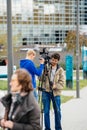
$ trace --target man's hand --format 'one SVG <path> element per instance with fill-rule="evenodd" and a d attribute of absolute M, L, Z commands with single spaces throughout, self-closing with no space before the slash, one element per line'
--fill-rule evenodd
<path fill-rule="evenodd" d="M 7 121 L 5 121 L 5 127 L 8 128 L 12 129 L 13 127 L 13 122 L 9 120 Z"/>
<path fill-rule="evenodd" d="M 5 119 L 1 119 L 0 121 L 0 125 L 1 127 L 5 127 Z"/>
<path fill-rule="evenodd" d="M 0 123 L 1 127 L 8 128 L 12 129 L 13 127 L 13 122 L 9 120 L 2 119 Z"/>
<path fill-rule="evenodd" d="M 40 58 L 40 64 L 44 64 L 45 61 L 44 58 Z"/>
<path fill-rule="evenodd" d="M 56 89 L 56 85 L 54 83 L 52 89 L 55 90 Z"/>

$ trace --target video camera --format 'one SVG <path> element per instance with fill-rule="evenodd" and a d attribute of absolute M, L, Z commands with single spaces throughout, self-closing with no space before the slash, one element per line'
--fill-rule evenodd
<path fill-rule="evenodd" d="M 47 48 L 43 48 L 42 52 L 40 52 L 41 57 L 45 59 L 45 64 L 49 64 L 50 62 L 49 63 L 50 57 L 48 54 L 50 53 L 45 49 Z"/>

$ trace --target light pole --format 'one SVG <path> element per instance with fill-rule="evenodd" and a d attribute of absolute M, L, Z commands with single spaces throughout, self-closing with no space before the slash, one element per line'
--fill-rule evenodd
<path fill-rule="evenodd" d="M 79 98 L 80 97 L 79 90 L 79 0 L 77 0 L 77 20 L 76 18 L 77 22 L 76 35 L 76 97 Z"/>
<path fill-rule="evenodd" d="M 11 12 L 12 14 L 11 7 L 11 1 L 13 0 L 7 0 L 7 40 L 8 52 L 7 50 L 8 54 L 8 93 L 10 90 L 9 83 L 12 75 L 13 73 L 13 54 L 12 41 L 12 17 Z"/>

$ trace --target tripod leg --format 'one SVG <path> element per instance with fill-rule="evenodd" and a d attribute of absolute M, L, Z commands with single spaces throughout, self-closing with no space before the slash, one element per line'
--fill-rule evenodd
<path fill-rule="evenodd" d="M 43 110 L 42 97 L 42 93 L 39 89 L 38 91 L 38 102 L 40 106 L 40 125 L 42 129 L 43 130 Z"/>
<path fill-rule="evenodd" d="M 40 122 L 42 130 L 43 130 L 43 109 L 41 112 L 41 116 L 39 117 L 41 117 Z"/>

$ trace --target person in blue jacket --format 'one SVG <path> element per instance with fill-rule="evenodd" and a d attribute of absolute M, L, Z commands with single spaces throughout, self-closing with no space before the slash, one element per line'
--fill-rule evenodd
<path fill-rule="evenodd" d="M 26 58 L 21 60 L 20 61 L 20 68 L 24 68 L 25 69 L 30 73 L 32 80 L 32 82 L 34 90 L 34 95 L 36 99 L 37 101 L 38 99 L 38 95 L 36 89 L 36 75 L 39 76 L 41 76 L 44 68 L 44 60 L 42 57 L 40 60 L 40 66 L 37 68 L 34 63 L 33 61 L 36 56 L 36 52 L 32 49 L 33 50 L 28 50 L 26 54 Z"/>

